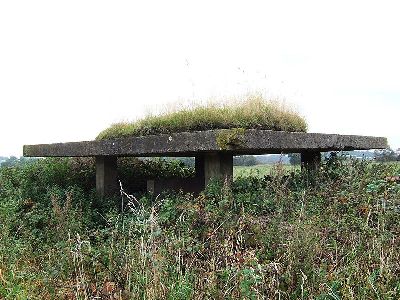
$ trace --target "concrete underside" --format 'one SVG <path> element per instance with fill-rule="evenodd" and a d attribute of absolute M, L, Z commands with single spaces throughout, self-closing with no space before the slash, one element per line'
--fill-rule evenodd
<path fill-rule="evenodd" d="M 231 181 L 233 173 L 233 155 L 252 154 L 287 153 L 301 153 L 302 166 L 311 171 L 318 169 L 321 158 L 320 152 L 348 150 L 382 149 L 387 148 L 387 140 L 383 137 L 291 132 L 271 131 L 251 129 L 247 130 L 225 129 L 196 132 L 187 132 L 154 136 L 134 137 L 113 140 L 91 141 L 34 145 L 25 145 L 23 151 L 25 157 L 96 157 L 96 188 L 100 196 L 108 196 L 117 194 L 118 190 L 117 178 L 118 179 L 116 158 L 126 156 L 196 156 L 196 176 L 185 181 L 173 179 L 161 179 L 148 182 L 148 190 L 157 194 L 166 189 L 181 189 L 185 191 L 198 193 L 214 178 Z"/>

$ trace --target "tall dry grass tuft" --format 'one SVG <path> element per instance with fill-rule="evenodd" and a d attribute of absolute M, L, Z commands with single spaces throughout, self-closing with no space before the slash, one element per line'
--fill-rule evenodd
<path fill-rule="evenodd" d="M 65 200 L 63 204 L 60 198 L 57 194 L 51 194 L 50 198 L 52 206 L 52 211 L 55 219 L 56 229 L 59 232 L 66 232 L 68 229 L 68 219 L 70 216 L 71 211 L 72 207 L 72 193 L 68 192 L 67 192 L 65 196 Z"/>
<path fill-rule="evenodd" d="M 213 129 L 246 128 L 288 131 L 307 131 L 307 126 L 306 121 L 291 107 L 282 101 L 264 99 L 261 94 L 252 94 L 241 99 L 237 98 L 221 101 L 211 101 L 205 104 L 194 104 L 187 106 L 174 106 L 157 115 L 150 114 L 143 119 L 133 122 L 123 122 L 115 124 L 103 131 L 98 135 L 97 139 L 106 139 L 117 138 L 127 136 L 138 136 L 179 132 L 209 130 Z"/>

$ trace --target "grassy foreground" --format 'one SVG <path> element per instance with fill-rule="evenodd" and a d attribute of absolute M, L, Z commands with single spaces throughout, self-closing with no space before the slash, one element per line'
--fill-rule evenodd
<path fill-rule="evenodd" d="M 291 109 L 283 104 L 275 101 L 267 101 L 260 95 L 252 95 L 242 101 L 233 101 L 221 104 L 211 104 L 184 108 L 174 111 L 159 115 L 150 115 L 138 121 L 129 123 L 124 122 L 115 124 L 101 132 L 96 139 L 109 139 L 130 136 L 139 136 L 157 134 L 216 129 L 233 128 L 247 128 L 289 131 L 300 131 L 305 132 L 307 129 L 307 125 L 304 119 Z"/>
<path fill-rule="evenodd" d="M 337 158 L 327 161 L 318 174 L 289 173 L 278 167 L 270 170 L 268 177 L 256 176 L 237 176 L 232 188 L 217 182 L 210 184 L 204 194 L 197 197 L 189 194 L 165 194 L 153 199 L 148 195 L 127 196 L 99 201 L 90 189 L 93 172 L 90 163 L 73 160 L 42 160 L 26 166 L 0 169 L 0 299 L 400 299 L 400 202 L 399 165 L 374 164 Z"/>

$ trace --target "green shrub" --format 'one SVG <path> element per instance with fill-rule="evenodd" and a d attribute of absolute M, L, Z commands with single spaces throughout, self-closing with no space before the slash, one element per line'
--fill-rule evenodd
<path fill-rule="evenodd" d="M 0 299 L 90 299 L 96 297 L 106 299 L 166 299 L 327 299 L 398 299 L 400 295 L 398 275 L 400 271 L 400 243 L 398 236 L 400 229 L 400 185 L 397 179 L 400 174 L 400 166 L 393 164 L 376 164 L 333 156 L 311 177 L 298 171 L 289 174 L 277 171 L 266 177 L 238 177 L 232 186 L 213 180 L 205 191 L 198 196 L 180 193 L 165 194 L 154 200 L 144 194 L 121 198 L 123 210 L 119 211 L 114 203 L 100 208 L 92 204 L 97 200 L 90 186 L 92 162 L 74 162 L 67 160 L 42 160 L 26 167 L 0 168 Z M 129 165 L 147 163 L 130 161 L 122 164 L 131 173 Z"/>

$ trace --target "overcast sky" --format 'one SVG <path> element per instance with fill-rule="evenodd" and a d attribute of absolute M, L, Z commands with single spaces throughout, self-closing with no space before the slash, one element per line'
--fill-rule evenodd
<path fill-rule="evenodd" d="M 159 110 L 165 103 L 240 95 L 250 92 L 261 92 L 270 97 L 284 99 L 295 106 L 308 121 L 310 132 L 388 136 L 390 146 L 396 149 L 400 147 L 399 115 L 400 111 L 400 18 L 398 1 L 221 1 L 58 1 L 0 1 L 0 156 L 22 155 L 22 144 L 29 144 L 91 140 L 103 129 L 115 122 L 139 118 L 151 110 Z"/>

